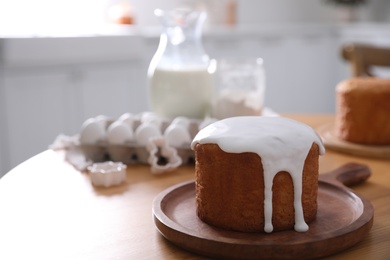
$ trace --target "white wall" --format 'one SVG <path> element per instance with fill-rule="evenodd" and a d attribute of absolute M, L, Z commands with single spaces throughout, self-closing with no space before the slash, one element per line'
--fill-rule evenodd
<path fill-rule="evenodd" d="M 8 34 L 29 35 L 45 34 L 46 33 L 66 32 L 70 33 L 85 30 L 102 24 L 104 20 L 105 5 L 108 0 L 36 0 L 32 1 L 28 0 L 0 0 L 0 35 Z"/>
<path fill-rule="evenodd" d="M 154 8 L 170 9 L 180 5 L 193 5 L 205 7 L 209 12 L 209 24 L 221 24 L 224 20 L 224 11 L 229 0 L 110 0 L 0 0 L 0 35 L 5 32 L 14 33 L 40 34 L 61 32 L 72 33 L 84 32 L 89 30 L 93 30 L 107 22 L 107 10 L 109 6 L 121 2 L 128 2 L 133 8 L 136 24 L 144 26 L 154 26 L 159 24 L 153 13 Z M 323 23 L 337 23 L 338 11 L 336 7 L 325 2 L 327 0 L 237 0 L 237 25 L 260 24 Z M 359 10 L 359 17 L 361 21 L 390 22 L 390 0 L 371 0 Z"/>

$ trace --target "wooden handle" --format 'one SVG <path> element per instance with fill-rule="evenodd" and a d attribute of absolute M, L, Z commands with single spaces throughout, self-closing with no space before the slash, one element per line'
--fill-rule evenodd
<path fill-rule="evenodd" d="M 353 44 L 347 44 L 343 46 L 341 56 L 346 60 L 350 62 L 352 66 L 353 76 L 357 77 L 364 76 L 373 76 L 370 71 L 370 67 L 377 66 L 383 66 L 387 67 L 390 66 L 390 48 L 384 48 L 372 45 L 360 44 L 355 43 Z"/>
<path fill-rule="evenodd" d="M 354 186 L 367 180 L 371 175 L 371 171 L 368 166 L 362 164 L 354 163 L 348 163 L 336 169 L 326 173 L 320 175 L 320 180 L 330 182 L 334 184 L 338 184 L 340 183 L 348 187 Z"/>

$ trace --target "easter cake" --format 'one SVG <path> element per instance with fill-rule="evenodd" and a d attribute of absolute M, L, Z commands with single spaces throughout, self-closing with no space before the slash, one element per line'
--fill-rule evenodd
<path fill-rule="evenodd" d="M 355 78 L 341 82 L 336 89 L 336 97 L 337 101 L 336 110 L 335 134 L 338 138 L 349 142 L 370 145 L 390 145 L 390 79 L 368 78 Z"/>
<path fill-rule="evenodd" d="M 225 229 L 246 232 L 268 232 L 291 229 L 301 232 L 308 231 L 308 223 L 315 220 L 317 209 L 318 175 L 319 168 L 318 157 L 326 151 L 321 140 L 312 128 L 304 124 L 287 118 L 275 117 L 244 116 L 229 118 L 215 122 L 201 130 L 192 141 L 191 147 L 195 151 L 196 193 L 196 207 L 198 217 L 205 223 Z"/>

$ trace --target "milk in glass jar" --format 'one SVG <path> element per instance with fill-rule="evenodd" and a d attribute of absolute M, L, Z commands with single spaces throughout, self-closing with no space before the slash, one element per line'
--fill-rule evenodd
<path fill-rule="evenodd" d="M 184 8 L 180 8 L 169 11 L 164 11 L 159 9 L 155 10 L 155 14 L 160 20 L 163 27 L 158 48 L 149 66 L 148 73 L 148 86 L 149 104 L 152 111 L 161 116 L 171 118 L 179 116 L 183 116 L 191 118 L 204 118 L 209 114 L 211 106 L 214 84 L 213 74 L 215 69 L 209 57 L 204 51 L 201 40 L 202 32 L 202 26 L 206 18 L 206 13 L 203 11 Z"/>

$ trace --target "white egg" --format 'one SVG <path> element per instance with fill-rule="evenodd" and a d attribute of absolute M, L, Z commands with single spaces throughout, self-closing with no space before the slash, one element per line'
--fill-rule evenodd
<path fill-rule="evenodd" d="M 119 117 L 117 121 L 120 121 L 125 123 L 132 129 L 134 129 L 134 124 L 137 119 L 137 117 L 130 113 L 127 113 L 123 114 L 123 115 Z"/>
<path fill-rule="evenodd" d="M 86 129 L 87 125 L 91 124 L 91 123 L 96 121 L 95 118 L 89 118 L 85 121 L 84 121 L 81 127 L 81 132 L 85 127 Z"/>
<path fill-rule="evenodd" d="M 159 127 L 161 128 L 162 125 L 164 120 L 156 114 L 152 112 L 143 112 L 141 116 L 141 122 L 144 123 L 150 123 L 154 124 Z"/>
<path fill-rule="evenodd" d="M 107 129 L 108 125 L 110 122 L 111 121 L 112 123 L 112 120 L 108 117 L 104 115 L 100 115 L 98 116 L 97 116 L 94 118 L 96 122 L 98 122 L 102 125 L 104 129 Z"/>
<path fill-rule="evenodd" d="M 118 121 L 113 122 L 108 128 L 107 133 L 107 139 L 108 143 L 113 144 L 119 145 L 123 145 L 125 142 L 133 140 L 134 134 L 132 129 L 124 122 Z"/>
<path fill-rule="evenodd" d="M 85 144 L 96 144 L 101 141 L 104 141 L 106 137 L 106 130 L 102 123 L 97 121 L 93 118 L 90 118 L 83 123 L 79 139 L 80 143 Z"/>
<path fill-rule="evenodd" d="M 143 122 L 147 122 L 156 118 L 160 118 L 159 117 L 156 113 L 150 112 L 144 112 L 139 116 L 141 117 L 141 121 Z"/>
<path fill-rule="evenodd" d="M 161 136 L 161 132 L 159 128 L 155 124 L 149 123 L 143 123 L 136 129 L 135 134 L 135 138 L 137 143 L 142 146 L 146 146 L 149 142 L 149 139 L 152 137 Z"/>
<path fill-rule="evenodd" d="M 125 120 L 129 118 L 134 118 L 134 115 L 131 113 L 125 113 L 123 114 L 119 117 L 117 121 L 121 121 Z"/>
<path fill-rule="evenodd" d="M 189 132 L 187 128 L 186 128 L 181 125 L 172 125 L 172 124 L 165 130 L 164 134 L 164 138 L 165 137 L 169 145 L 173 146 L 174 147 L 181 147 L 190 143 L 191 143 L 191 137 Z"/>
<path fill-rule="evenodd" d="M 172 121 L 171 125 L 180 125 L 186 128 L 188 128 L 190 124 L 190 120 L 188 118 L 184 117 L 177 117 Z"/>

